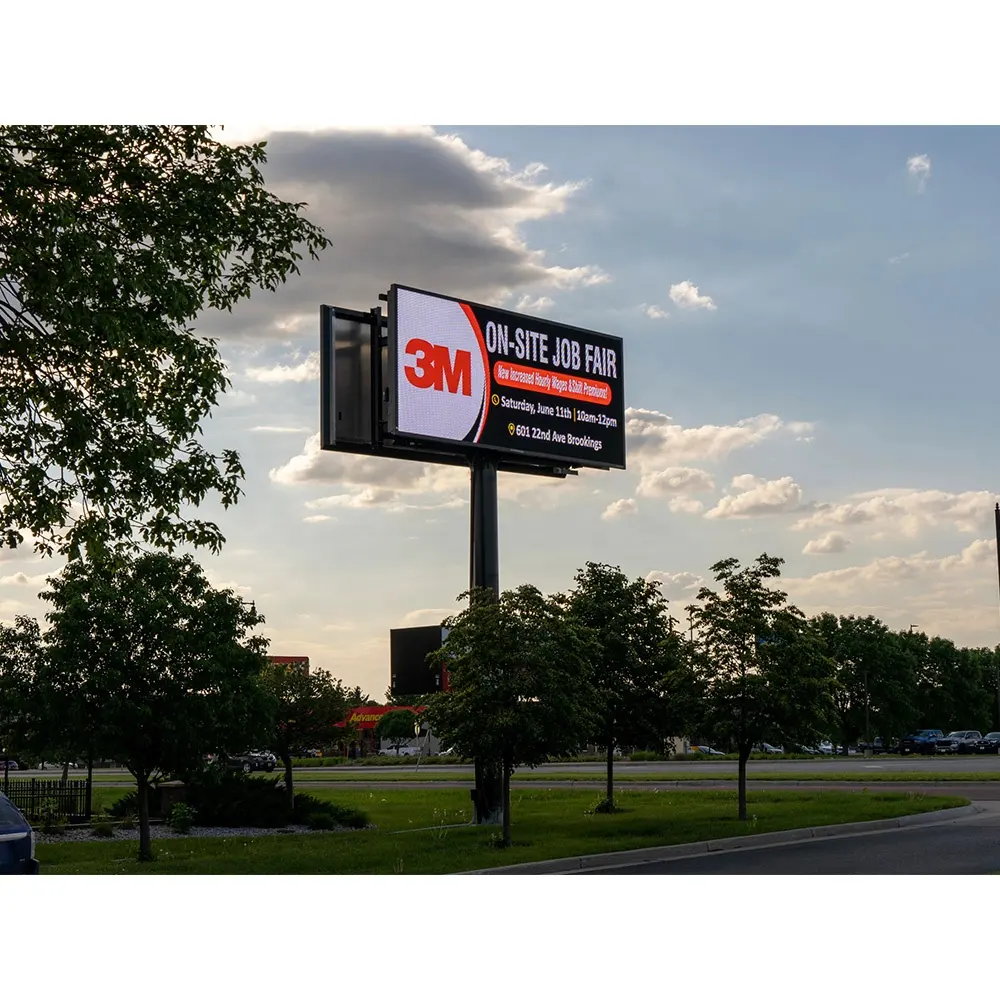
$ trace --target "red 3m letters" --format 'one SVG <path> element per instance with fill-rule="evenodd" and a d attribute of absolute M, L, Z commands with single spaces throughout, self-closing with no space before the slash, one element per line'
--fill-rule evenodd
<path fill-rule="evenodd" d="M 413 338 L 406 343 L 406 354 L 414 359 L 415 364 L 404 366 L 405 375 L 410 384 L 419 389 L 431 389 L 470 396 L 472 386 L 472 357 L 470 351 L 458 349 L 453 352 L 446 346 L 432 344 L 421 338 Z"/>

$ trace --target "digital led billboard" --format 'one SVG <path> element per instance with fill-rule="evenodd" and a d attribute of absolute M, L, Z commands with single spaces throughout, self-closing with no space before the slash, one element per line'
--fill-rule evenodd
<path fill-rule="evenodd" d="M 397 438 L 442 442 L 582 466 L 625 469 L 623 345 L 620 338 L 393 284 L 389 296 L 389 433 Z"/>

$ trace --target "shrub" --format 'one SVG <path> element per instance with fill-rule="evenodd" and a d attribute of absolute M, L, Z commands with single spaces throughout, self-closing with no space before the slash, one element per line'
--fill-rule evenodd
<path fill-rule="evenodd" d="M 645 750 L 633 751 L 629 756 L 629 761 L 662 761 L 667 759 L 666 755 L 658 752 Z"/>
<path fill-rule="evenodd" d="M 308 825 L 315 829 L 331 829 L 335 826 L 362 829 L 369 825 L 369 817 L 361 810 L 331 802 L 322 801 L 309 794 L 296 794 L 293 815 L 294 822 Z M 331 826 L 314 827 L 313 822 L 319 816 L 328 817 Z"/>
<path fill-rule="evenodd" d="M 49 801 L 42 806 L 41 813 L 41 822 L 40 827 L 42 832 L 49 835 L 60 835 L 65 831 L 66 825 L 65 820 L 59 815 L 57 807 L 54 802 Z"/>
<path fill-rule="evenodd" d="M 189 833 L 193 824 L 195 816 L 195 810 L 190 807 L 187 803 L 181 802 L 177 802 L 172 806 L 168 820 L 168 824 L 171 830 L 179 834 L 185 834 Z"/>
<path fill-rule="evenodd" d="M 108 819 L 100 818 L 93 823 L 91 828 L 93 835 L 99 838 L 109 839 L 113 837 L 114 833 L 113 825 Z"/>
<path fill-rule="evenodd" d="M 309 815 L 307 822 L 308 827 L 313 830 L 332 830 L 337 825 L 331 816 L 324 812 L 314 812 Z"/>
<path fill-rule="evenodd" d="M 603 798 L 591 809 L 592 814 L 611 814 L 625 811 L 612 800 L 607 798 Z"/>

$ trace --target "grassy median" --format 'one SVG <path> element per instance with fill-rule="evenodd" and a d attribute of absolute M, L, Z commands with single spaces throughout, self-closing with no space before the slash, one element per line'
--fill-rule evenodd
<path fill-rule="evenodd" d="M 44 874 L 442 874 L 532 861 L 666 845 L 797 828 L 896 817 L 968 804 L 964 798 L 907 793 L 758 791 L 749 793 L 750 822 L 736 820 L 736 791 L 621 791 L 617 798 L 624 811 L 608 815 L 593 813 L 596 792 L 570 789 L 520 788 L 513 792 L 513 847 L 504 851 L 493 846 L 496 829 L 463 825 L 471 819 L 467 789 L 387 789 L 316 789 L 313 795 L 366 811 L 377 830 L 306 834 L 270 834 L 233 838 L 189 838 L 154 842 L 157 861 L 141 866 L 134 860 L 136 843 L 124 841 L 38 845 L 36 852 Z M 122 794 L 116 789 L 103 789 L 103 800 Z"/>

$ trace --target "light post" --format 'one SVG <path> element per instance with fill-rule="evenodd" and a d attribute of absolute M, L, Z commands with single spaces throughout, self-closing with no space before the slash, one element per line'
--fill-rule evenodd
<path fill-rule="evenodd" d="M 9 791 L 9 757 L 7 748 L 3 748 L 4 760 L 4 795 L 6 796 Z"/>

